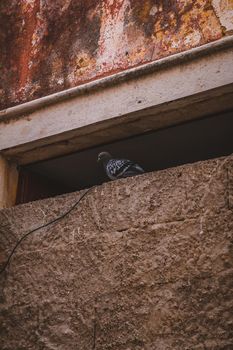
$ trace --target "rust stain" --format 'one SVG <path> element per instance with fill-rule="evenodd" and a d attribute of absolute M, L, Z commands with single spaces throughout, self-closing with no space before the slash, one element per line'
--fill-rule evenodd
<path fill-rule="evenodd" d="M 82 0 L 20 0 L 11 2 L 3 0 L 0 5 L 0 52 L 2 52 L 0 59 L 1 78 L 0 89 L 1 109 L 10 106 L 27 101 L 59 91 L 111 74 L 197 46 L 219 38 L 223 35 L 221 27 L 212 7 L 211 0 Z M 221 0 L 226 8 L 226 1 L 229 7 L 233 1 Z"/>
<path fill-rule="evenodd" d="M 20 38 L 20 46 L 24 49 L 20 51 L 18 63 L 19 73 L 19 86 L 18 84 L 19 92 L 20 94 L 20 89 L 24 87 L 26 83 L 30 78 L 30 71 L 29 64 L 31 56 L 32 46 L 32 40 L 33 34 L 37 25 L 37 14 L 40 9 L 40 0 L 35 0 L 34 2 L 26 4 L 24 3 L 21 4 L 21 15 L 23 19 L 23 25 L 22 32 Z"/>
<path fill-rule="evenodd" d="M 109 9 L 109 14 L 112 16 L 110 17 L 115 17 L 119 12 L 119 11 L 122 6 L 124 2 L 124 0 L 121 0 L 117 1 L 103 2 L 103 5 L 101 6 L 104 6 Z"/>

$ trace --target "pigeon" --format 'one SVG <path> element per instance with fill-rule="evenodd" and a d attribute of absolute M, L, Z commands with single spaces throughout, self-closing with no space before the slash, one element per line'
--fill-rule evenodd
<path fill-rule="evenodd" d="M 97 161 L 102 163 L 105 171 L 107 175 L 111 180 L 115 180 L 120 178 L 124 178 L 136 175 L 143 174 L 144 170 L 137 164 L 130 160 L 126 159 L 116 159 L 112 158 L 111 154 L 107 152 L 102 152 L 98 154 L 98 159 Z"/>

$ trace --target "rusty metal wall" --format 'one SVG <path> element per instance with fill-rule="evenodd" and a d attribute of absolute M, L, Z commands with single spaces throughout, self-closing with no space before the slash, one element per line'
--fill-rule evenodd
<path fill-rule="evenodd" d="M 161 58 L 221 38 L 224 34 L 224 29 L 221 25 L 210 0 L 84 0 L 1 0 L 0 8 L 0 107 L 4 108 L 37 98 L 81 84 L 85 82 Z"/>

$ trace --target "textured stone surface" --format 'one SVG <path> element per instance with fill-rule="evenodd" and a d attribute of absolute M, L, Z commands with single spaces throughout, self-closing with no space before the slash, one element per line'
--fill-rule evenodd
<path fill-rule="evenodd" d="M 35 349 L 87 350 L 94 349 L 137 350 L 224 349 L 233 349 L 232 287 L 233 275 L 233 257 L 232 172 L 233 158 L 229 157 L 179 167 L 104 184 L 93 189 L 70 215 L 57 223 L 28 237 L 15 254 L 7 272 L 0 276 L 0 348 L 4 350 Z M 73 193 L 0 211 L 0 262 L 3 263 L 18 238 L 31 229 L 53 219 L 69 208 L 81 194 Z"/>
<path fill-rule="evenodd" d="M 233 34 L 233 0 L 213 0 L 213 6 L 217 16 L 219 19 L 222 26 L 223 30 L 225 33 L 226 34 Z"/>
<path fill-rule="evenodd" d="M 78 85 L 85 82 L 170 55 L 221 38 L 223 34 L 219 20 L 214 11 L 210 0 L 145 0 L 51 0 L 2 0 L 0 4 L 0 58 L 1 80 L 0 92 L 1 108 L 10 106 Z"/>

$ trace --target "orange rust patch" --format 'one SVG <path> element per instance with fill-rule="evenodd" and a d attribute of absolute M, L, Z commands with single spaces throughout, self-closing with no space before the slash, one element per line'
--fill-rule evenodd
<path fill-rule="evenodd" d="M 233 8 L 233 0 L 221 0 L 220 3 L 220 9 L 221 11 L 232 10 Z"/>
<path fill-rule="evenodd" d="M 36 0 L 29 8 L 27 7 L 25 8 L 22 2 L 21 12 L 24 23 L 23 29 L 22 30 L 22 34 L 20 38 L 20 46 L 24 49 L 19 52 L 19 59 L 18 63 L 19 71 L 19 83 L 18 87 L 19 89 L 18 94 L 21 88 L 25 87 L 26 83 L 30 78 L 30 73 L 29 64 L 31 56 L 32 46 L 32 40 L 33 34 L 37 25 L 37 16 L 36 16 L 40 9 L 40 0 Z"/>

